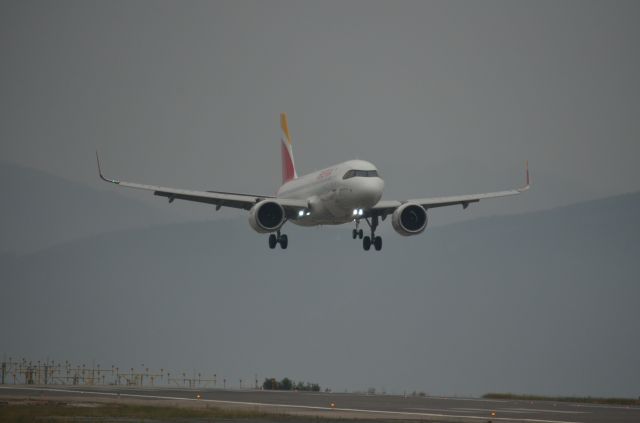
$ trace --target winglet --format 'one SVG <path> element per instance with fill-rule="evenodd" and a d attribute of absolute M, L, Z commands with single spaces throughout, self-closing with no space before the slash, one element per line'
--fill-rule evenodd
<path fill-rule="evenodd" d="M 526 183 L 526 185 L 518 190 L 518 191 L 523 192 L 529 189 L 530 187 L 530 178 L 529 171 L 528 160 L 526 160 L 525 163 Z"/>
<path fill-rule="evenodd" d="M 120 182 L 116 180 L 106 178 L 103 174 L 101 170 L 101 166 L 99 157 L 98 152 L 96 149 L 96 157 L 99 176 L 103 181 L 112 183 L 117 184 L 121 183 Z"/>

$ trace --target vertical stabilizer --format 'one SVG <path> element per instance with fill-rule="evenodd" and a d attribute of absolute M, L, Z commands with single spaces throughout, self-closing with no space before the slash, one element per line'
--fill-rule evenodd
<path fill-rule="evenodd" d="M 292 150 L 292 145 L 288 125 L 287 117 L 286 113 L 281 113 L 280 118 L 281 127 L 283 134 L 281 141 L 282 167 L 282 174 L 283 184 L 293 179 L 297 178 L 297 173 L 295 167 Z"/>

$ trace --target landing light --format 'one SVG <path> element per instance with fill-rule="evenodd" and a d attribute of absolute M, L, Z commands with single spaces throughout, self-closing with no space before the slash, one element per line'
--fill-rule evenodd
<path fill-rule="evenodd" d="M 310 216 L 311 212 L 310 214 L 310 211 L 307 211 L 306 216 Z"/>
<path fill-rule="evenodd" d="M 354 217 L 356 215 L 358 215 L 358 209 L 354 209 L 353 212 Z"/>
<path fill-rule="evenodd" d="M 358 215 L 362 216 L 363 214 L 363 209 L 359 209 L 358 211 Z"/>
<path fill-rule="evenodd" d="M 304 216 L 304 210 L 299 210 L 298 215 L 300 217 Z"/>

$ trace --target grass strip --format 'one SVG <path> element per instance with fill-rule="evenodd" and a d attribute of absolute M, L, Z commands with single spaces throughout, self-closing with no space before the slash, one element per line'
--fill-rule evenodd
<path fill-rule="evenodd" d="M 138 422 L 161 421 L 199 421 L 240 420 L 263 421 L 267 422 L 288 420 L 295 421 L 291 416 L 247 410 L 236 410 L 213 407 L 199 408 L 190 408 L 163 406 L 116 404 L 99 404 L 90 407 L 86 406 L 69 405 L 61 402 L 49 401 L 43 403 L 15 404 L 8 404 L 0 405 L 0 423 L 10 423 L 53 422 L 57 423 L 78 422 L 97 422 L 106 423 L 112 421 L 133 421 Z"/>

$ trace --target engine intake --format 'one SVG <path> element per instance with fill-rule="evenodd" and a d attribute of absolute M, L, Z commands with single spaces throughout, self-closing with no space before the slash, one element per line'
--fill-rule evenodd
<path fill-rule="evenodd" d="M 249 212 L 248 218 L 250 226 L 258 233 L 267 233 L 276 231 L 284 224 L 285 218 L 285 212 L 283 207 L 277 202 L 269 200 L 263 200 L 252 207 Z"/>
<path fill-rule="evenodd" d="M 427 225 L 428 219 L 426 210 L 420 204 L 410 203 L 405 203 L 395 210 L 392 216 L 392 226 L 396 232 L 404 236 L 416 235 L 423 232 Z"/>

